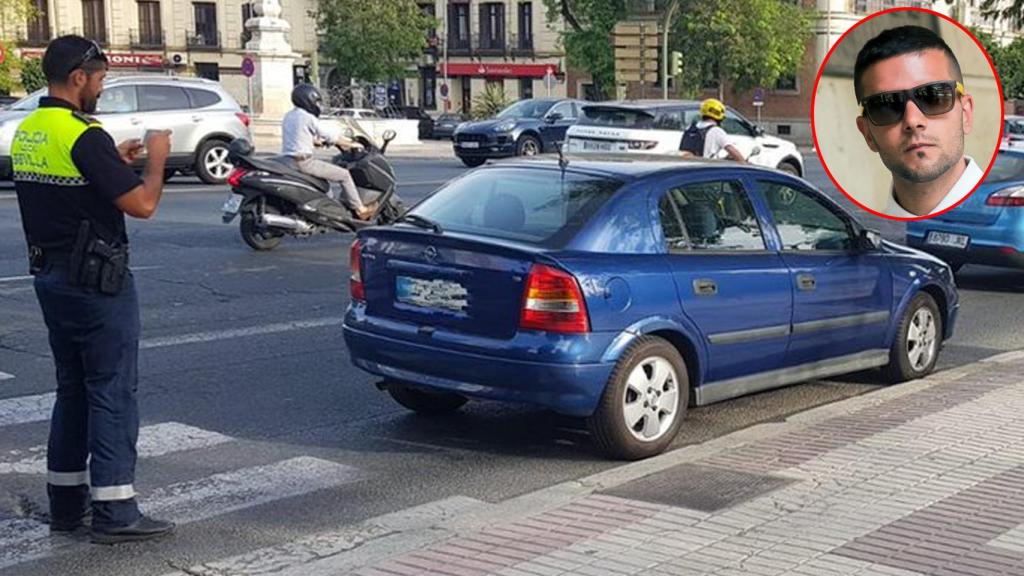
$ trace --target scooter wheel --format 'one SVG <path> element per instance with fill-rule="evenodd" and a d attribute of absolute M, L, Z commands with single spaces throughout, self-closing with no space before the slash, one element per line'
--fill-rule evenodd
<path fill-rule="evenodd" d="M 245 243 L 253 249 L 257 251 L 268 251 L 274 249 L 281 241 L 284 233 L 264 229 L 258 225 L 255 214 L 251 210 L 242 212 L 240 222 L 240 233 Z M 266 211 L 271 212 L 272 208 L 268 206 Z"/>

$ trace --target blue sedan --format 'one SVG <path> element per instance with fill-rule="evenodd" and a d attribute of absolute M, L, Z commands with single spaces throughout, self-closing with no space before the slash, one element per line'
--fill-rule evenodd
<path fill-rule="evenodd" d="M 918 247 L 945 259 L 956 272 L 965 264 L 971 263 L 1005 267 L 1024 268 L 1024 150 L 1004 149 L 999 151 L 995 163 L 983 183 L 959 206 L 932 219 L 909 222 L 907 228 L 907 245 Z"/>
<path fill-rule="evenodd" d="M 777 171 L 723 162 L 584 160 L 569 158 L 567 165 L 548 159 L 521 160 L 470 171 L 418 204 L 396 225 L 361 230 L 351 248 L 351 302 L 344 320 L 344 336 L 354 365 L 383 379 L 380 386 L 413 411 L 436 413 L 457 409 L 470 397 L 532 403 L 565 414 L 586 417 L 595 442 L 610 457 L 636 459 L 663 452 L 676 436 L 688 406 L 703 405 L 788 384 L 873 368 L 889 383 L 919 378 L 933 370 L 943 341 L 951 337 L 959 303 L 950 268 L 936 257 L 884 241 L 803 180 Z"/>

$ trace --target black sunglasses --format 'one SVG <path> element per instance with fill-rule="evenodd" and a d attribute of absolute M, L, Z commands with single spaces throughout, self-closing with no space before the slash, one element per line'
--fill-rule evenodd
<path fill-rule="evenodd" d="M 90 47 L 68 68 L 68 74 L 69 74 L 85 65 L 88 61 L 97 60 L 107 62 L 107 59 L 102 50 L 96 42 L 90 40 Z"/>
<path fill-rule="evenodd" d="M 959 81 L 943 81 L 921 85 L 905 90 L 885 92 L 866 97 L 859 102 L 863 108 L 863 113 L 875 126 L 885 126 L 892 125 L 901 121 L 904 115 L 907 103 L 911 101 L 927 116 L 934 116 L 944 114 L 952 110 L 957 96 L 964 95 L 964 87 Z"/>

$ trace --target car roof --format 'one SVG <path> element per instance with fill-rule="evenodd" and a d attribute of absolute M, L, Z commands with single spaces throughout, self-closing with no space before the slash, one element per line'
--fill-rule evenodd
<path fill-rule="evenodd" d="M 749 164 L 739 164 L 730 160 L 684 158 L 677 156 L 649 154 L 610 154 L 567 155 L 563 157 L 568 161 L 567 172 L 605 176 L 625 180 L 636 180 L 668 171 L 705 169 L 744 170 L 779 174 L 775 169 Z M 538 156 L 519 158 L 486 165 L 490 168 L 513 167 L 541 167 L 548 169 L 559 167 L 559 161 L 557 157 Z"/>
<path fill-rule="evenodd" d="M 699 106 L 701 102 L 694 100 L 620 100 L 618 101 L 607 101 L 588 103 L 583 107 L 614 107 L 641 110 L 645 110 L 685 106 L 688 107 L 694 106 Z"/>
<path fill-rule="evenodd" d="M 105 82 L 105 85 L 111 85 L 123 83 L 143 83 L 164 84 L 171 83 L 198 86 L 210 88 L 221 88 L 220 84 L 212 80 L 202 78 L 160 75 L 152 74 L 154 75 L 135 75 L 108 77 Z"/>

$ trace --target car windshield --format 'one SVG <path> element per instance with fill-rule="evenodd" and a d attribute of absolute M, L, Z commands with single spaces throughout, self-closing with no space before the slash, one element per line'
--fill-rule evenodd
<path fill-rule="evenodd" d="M 997 158 L 984 182 L 1005 182 L 1017 180 L 1024 180 L 1024 155 L 1007 153 L 1000 153 Z"/>
<path fill-rule="evenodd" d="M 654 124 L 655 116 L 649 112 L 642 110 L 627 108 L 603 106 L 587 106 L 583 108 L 584 115 L 578 124 L 582 125 L 618 127 L 636 129 L 651 129 Z"/>
<path fill-rule="evenodd" d="M 530 100 L 523 100 L 506 108 L 497 115 L 497 118 L 542 118 L 550 108 L 554 105 L 554 101 Z"/>
<path fill-rule="evenodd" d="M 38 108 L 40 98 L 46 95 L 45 89 L 33 93 L 18 101 L 11 105 L 9 109 L 14 110 L 32 111 Z"/>
<path fill-rule="evenodd" d="M 518 168 L 496 168 L 473 172 L 448 184 L 413 209 L 412 213 L 439 223 L 443 230 L 528 243 L 554 249 L 564 247 L 621 185 L 620 181 L 609 178 L 567 173 L 562 177 L 548 169 Z"/>

